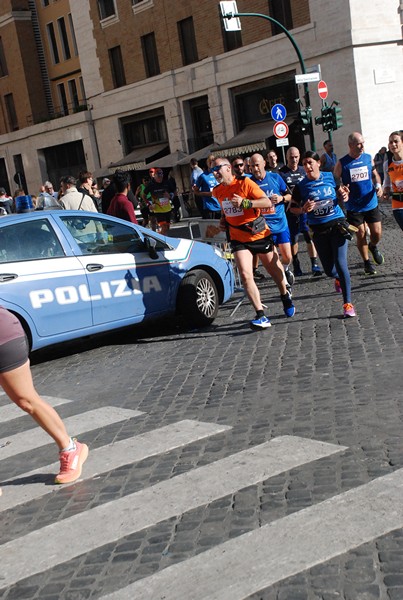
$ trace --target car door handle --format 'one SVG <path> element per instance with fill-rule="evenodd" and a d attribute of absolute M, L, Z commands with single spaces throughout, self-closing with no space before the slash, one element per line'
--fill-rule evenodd
<path fill-rule="evenodd" d="M 86 265 L 86 269 L 90 272 L 98 271 L 104 268 L 104 265 L 96 263 L 91 263 Z"/>
<path fill-rule="evenodd" d="M 19 276 L 17 274 L 7 273 L 3 274 L 0 274 L 0 282 L 3 282 L 15 279 Z"/>

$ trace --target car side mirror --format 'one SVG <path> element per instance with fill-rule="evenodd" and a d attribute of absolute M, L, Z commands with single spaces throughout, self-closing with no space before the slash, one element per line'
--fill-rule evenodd
<path fill-rule="evenodd" d="M 156 260 L 154 259 L 158 259 L 158 254 L 156 250 L 156 241 L 154 238 L 146 237 L 144 239 L 144 244 L 147 251 L 151 259 Z"/>

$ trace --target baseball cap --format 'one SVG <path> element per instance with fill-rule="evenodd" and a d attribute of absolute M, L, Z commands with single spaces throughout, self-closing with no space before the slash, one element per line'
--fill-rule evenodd
<path fill-rule="evenodd" d="M 6 190 L 5 189 L 1 187 L 0 190 L 0 195 L 2 195 L 6 194 Z"/>

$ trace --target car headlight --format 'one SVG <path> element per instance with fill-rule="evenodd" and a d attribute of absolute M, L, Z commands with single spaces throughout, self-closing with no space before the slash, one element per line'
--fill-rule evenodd
<path fill-rule="evenodd" d="M 224 258 L 225 256 L 224 252 L 218 246 L 214 246 L 214 251 L 220 258 Z"/>

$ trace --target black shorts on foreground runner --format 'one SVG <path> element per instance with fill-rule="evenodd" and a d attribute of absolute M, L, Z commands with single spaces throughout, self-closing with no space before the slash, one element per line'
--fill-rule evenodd
<path fill-rule="evenodd" d="M 265 254 L 273 251 L 273 240 L 271 235 L 264 238 L 254 241 L 250 242 L 242 242 L 235 240 L 231 240 L 231 246 L 233 253 L 241 250 L 249 250 L 252 255 Z"/>
<path fill-rule="evenodd" d="M 364 223 L 374 223 L 381 222 L 381 214 L 378 206 L 372 210 L 366 211 L 361 212 L 347 211 L 347 219 L 350 224 L 358 227 Z"/>

